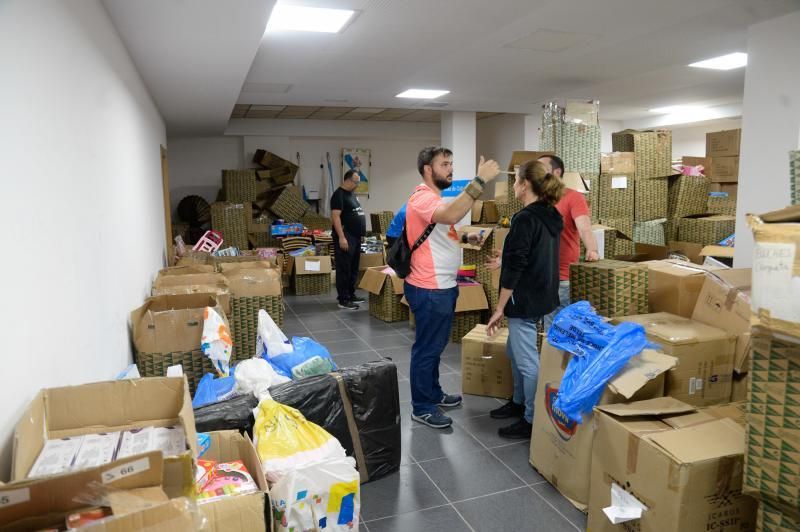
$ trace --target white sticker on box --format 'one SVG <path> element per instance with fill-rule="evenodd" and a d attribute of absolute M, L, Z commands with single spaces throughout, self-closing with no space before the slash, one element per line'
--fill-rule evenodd
<path fill-rule="evenodd" d="M 318 272 L 321 271 L 321 265 L 319 261 L 306 261 L 305 264 L 305 270 L 308 271 L 314 271 Z"/>
<path fill-rule="evenodd" d="M 628 176 L 612 176 L 612 180 L 611 187 L 613 189 L 628 189 Z"/>
<path fill-rule="evenodd" d="M 693 377 L 689 379 L 689 392 L 688 390 L 689 395 L 694 395 L 696 392 L 696 378 Z"/>
<path fill-rule="evenodd" d="M 122 465 L 117 465 L 114 467 L 102 472 L 102 483 L 107 484 L 143 472 L 148 471 L 150 467 L 149 458 L 145 457 Z"/>
<path fill-rule="evenodd" d="M 701 378 L 697 378 L 695 384 L 696 391 L 699 393 L 701 390 L 702 392 L 704 380 Z"/>
<path fill-rule="evenodd" d="M 754 258 L 752 272 L 752 285 L 751 296 L 752 306 L 755 312 L 761 309 L 769 310 L 771 317 L 787 321 L 795 322 L 800 321 L 800 277 L 793 276 L 796 249 L 794 244 L 772 243 L 756 243 L 754 251 Z"/>
<path fill-rule="evenodd" d="M 28 487 L 20 489 L 9 491 L 0 491 L 0 508 L 4 508 L 30 501 L 30 492 Z"/>
<path fill-rule="evenodd" d="M 641 518 L 643 513 L 648 510 L 647 506 L 643 504 L 631 494 L 627 492 L 614 482 L 611 486 L 611 506 L 602 509 L 609 520 L 614 525 Z"/>
<path fill-rule="evenodd" d="M 604 247 L 605 241 L 605 229 L 594 229 L 593 233 L 596 239 L 597 245 L 597 253 L 600 258 L 605 258 L 605 251 Z"/>

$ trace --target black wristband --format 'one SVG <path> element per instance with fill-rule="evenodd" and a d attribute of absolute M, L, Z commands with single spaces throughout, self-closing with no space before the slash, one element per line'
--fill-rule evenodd
<path fill-rule="evenodd" d="M 474 180 L 476 180 L 481 186 L 485 186 L 485 184 L 486 184 L 484 180 L 478 176 L 475 176 Z"/>

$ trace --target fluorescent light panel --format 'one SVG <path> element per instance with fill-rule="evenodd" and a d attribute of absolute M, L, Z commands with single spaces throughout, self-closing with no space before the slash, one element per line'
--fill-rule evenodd
<path fill-rule="evenodd" d="M 352 10 L 321 8 L 293 5 L 275 4 L 266 28 L 266 32 L 296 31 L 331 33 L 338 33 L 352 17 L 356 13 Z"/>
<path fill-rule="evenodd" d="M 720 70 L 730 70 L 743 67 L 747 65 L 747 53 L 737 52 L 689 64 L 690 67 Z"/>
<path fill-rule="evenodd" d="M 653 113 L 662 114 L 689 113 L 703 109 L 705 108 L 700 106 L 686 105 L 675 105 L 669 106 L 649 109 L 649 112 Z"/>
<path fill-rule="evenodd" d="M 438 90 L 416 89 L 409 89 L 395 96 L 399 98 L 422 99 L 434 99 L 447 94 L 451 91 L 445 90 Z"/>

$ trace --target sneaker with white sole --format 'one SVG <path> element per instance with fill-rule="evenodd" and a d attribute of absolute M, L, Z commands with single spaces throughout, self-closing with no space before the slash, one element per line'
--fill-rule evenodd
<path fill-rule="evenodd" d="M 459 395 L 452 395 L 444 394 L 442 398 L 438 404 L 438 406 L 443 407 L 450 408 L 459 406 L 462 402 L 462 397 Z"/>
<path fill-rule="evenodd" d="M 414 414 L 411 416 L 413 420 L 433 428 L 440 429 L 444 429 L 450 427 L 452 424 L 452 419 L 438 412 L 434 413 L 427 413 L 418 416 Z"/>
<path fill-rule="evenodd" d="M 345 302 L 339 302 L 337 306 L 341 309 L 351 310 L 356 311 L 354 310 L 359 310 L 359 305 L 349 301 Z"/>
<path fill-rule="evenodd" d="M 351 302 L 356 303 L 365 303 L 366 301 L 366 300 L 358 296 L 354 296 L 351 300 Z"/>

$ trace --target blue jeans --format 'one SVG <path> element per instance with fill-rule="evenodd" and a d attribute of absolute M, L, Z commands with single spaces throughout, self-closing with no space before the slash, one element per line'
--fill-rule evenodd
<path fill-rule="evenodd" d="M 549 330 L 556 315 L 564 308 L 570 305 L 570 282 L 562 280 L 559 284 L 559 293 L 560 305 L 552 312 L 544 317 L 544 330 L 545 334 L 548 334 Z"/>
<path fill-rule="evenodd" d="M 513 403 L 525 406 L 524 418 L 528 423 L 532 423 L 534 402 L 540 365 L 539 353 L 537 347 L 537 333 L 536 324 L 539 319 L 508 318 L 509 332 L 507 343 L 507 354 L 511 360 L 512 372 L 514 382 Z"/>
<path fill-rule="evenodd" d="M 413 413 L 418 416 L 439 411 L 437 405 L 445 394 L 439 383 L 439 367 L 441 355 L 449 340 L 459 288 L 441 289 L 425 289 L 413 286 L 406 282 L 404 286 L 404 294 L 416 321 L 415 340 L 411 350 L 410 381 Z"/>

